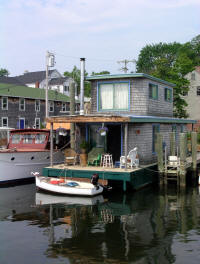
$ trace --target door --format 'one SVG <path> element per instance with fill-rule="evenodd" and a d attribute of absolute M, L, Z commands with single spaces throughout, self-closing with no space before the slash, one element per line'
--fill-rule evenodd
<path fill-rule="evenodd" d="M 19 123 L 19 129 L 24 129 L 25 127 L 25 119 L 24 118 L 20 118 Z"/>
<path fill-rule="evenodd" d="M 112 154 L 113 160 L 115 162 L 120 160 L 121 152 L 121 125 L 108 125 L 107 128 L 108 128 L 107 139 L 107 152 L 111 154 Z"/>

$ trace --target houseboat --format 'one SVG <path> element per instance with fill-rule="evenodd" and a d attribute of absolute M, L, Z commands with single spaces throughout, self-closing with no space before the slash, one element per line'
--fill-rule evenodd
<path fill-rule="evenodd" d="M 11 130 L 9 139 L 8 146 L 5 148 L 0 149 L 0 184 L 4 183 L 8 183 L 12 181 L 24 180 L 30 178 L 34 177 L 30 172 L 35 171 L 42 172 L 42 168 L 50 164 L 50 145 L 49 141 L 50 135 L 50 131 L 41 129 L 18 129 L 16 130 Z M 53 149 L 53 164 L 58 164 L 63 163 L 64 159 L 64 154 L 59 150 Z"/>

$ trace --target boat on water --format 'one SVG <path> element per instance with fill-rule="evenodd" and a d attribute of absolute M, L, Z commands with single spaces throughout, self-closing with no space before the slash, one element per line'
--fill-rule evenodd
<path fill-rule="evenodd" d="M 73 181 L 63 178 L 58 178 L 46 177 L 37 175 L 35 176 L 36 180 L 36 187 L 39 189 L 50 192 L 60 194 L 70 195 L 83 196 L 94 196 L 102 193 L 103 191 L 103 187 L 99 185 L 97 184 L 99 183 L 92 184 L 92 183 L 77 181 Z"/>
<path fill-rule="evenodd" d="M 45 193 L 37 192 L 36 191 L 35 200 L 36 205 L 40 206 L 41 205 L 57 204 L 74 205 L 94 205 L 100 203 L 104 203 L 104 198 L 102 194 L 97 195 L 93 197 L 87 197 L 73 196 L 69 196 L 53 195 Z"/>
<path fill-rule="evenodd" d="M 16 181 L 23 180 L 34 177 L 31 172 L 36 170 L 41 173 L 43 168 L 49 166 L 50 162 L 50 142 L 49 144 L 50 136 L 50 131 L 45 129 L 18 129 L 10 131 L 9 141 L 7 147 L 0 149 L 0 184 L 6 183 L 10 183 L 12 181 Z M 64 162 L 64 154 L 59 150 L 54 149 L 53 154 L 53 164 L 59 164 Z"/>

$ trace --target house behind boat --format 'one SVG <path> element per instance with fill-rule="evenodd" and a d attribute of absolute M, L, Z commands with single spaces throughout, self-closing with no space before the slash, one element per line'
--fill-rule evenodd
<path fill-rule="evenodd" d="M 91 82 L 91 114 L 82 116 L 70 117 L 64 117 L 58 121 L 58 118 L 52 116 L 51 122 L 58 122 L 63 121 L 76 123 L 78 134 L 76 135 L 77 143 L 84 138 L 90 143 L 90 150 L 94 147 L 99 148 L 103 148 L 104 152 L 112 154 L 115 162 L 120 160 L 120 156 L 125 155 L 125 147 L 127 144 L 128 152 L 137 146 L 140 162 L 146 164 L 151 163 L 156 161 L 155 142 L 157 132 L 163 133 L 163 139 L 168 151 L 170 148 L 170 132 L 175 132 L 177 142 L 179 141 L 179 132 L 186 132 L 186 125 L 189 123 L 195 123 L 195 121 L 183 119 L 173 118 L 173 90 L 174 84 L 165 81 L 143 73 L 134 73 L 132 74 L 102 75 L 98 75 L 87 77 L 87 80 Z M 108 131 L 106 136 L 101 136 L 98 132 L 101 127 L 107 127 Z M 126 142 L 125 129 L 128 125 L 127 140 Z"/>

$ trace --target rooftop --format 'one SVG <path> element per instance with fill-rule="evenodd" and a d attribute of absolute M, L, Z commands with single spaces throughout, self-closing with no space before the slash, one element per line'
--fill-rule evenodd
<path fill-rule="evenodd" d="M 105 80 L 114 79 L 131 78 L 145 78 L 162 83 L 163 84 L 173 87 L 176 85 L 172 83 L 171 83 L 155 77 L 144 73 L 133 73 L 129 74 L 113 74 L 99 75 L 95 75 L 86 77 L 86 80 L 90 81 L 95 80 Z"/>

